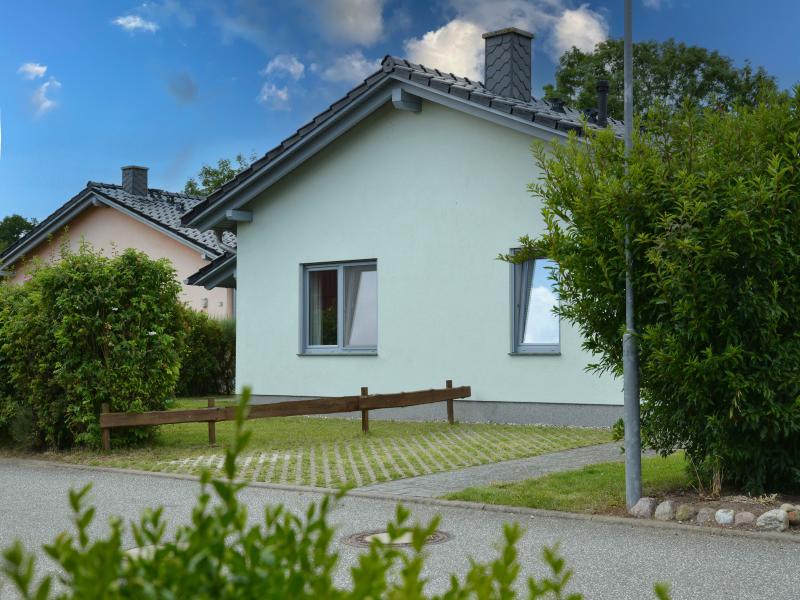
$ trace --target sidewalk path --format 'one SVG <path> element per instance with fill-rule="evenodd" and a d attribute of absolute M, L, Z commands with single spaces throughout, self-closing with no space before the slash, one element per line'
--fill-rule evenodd
<path fill-rule="evenodd" d="M 624 456 L 620 451 L 620 443 L 611 443 L 563 451 L 526 458 L 470 467 L 461 469 L 373 484 L 358 488 L 359 491 L 364 491 L 410 497 L 439 497 L 471 487 L 487 485 L 500 482 L 517 481 L 541 476 L 547 473 L 577 469 L 592 464 L 623 460 Z"/>

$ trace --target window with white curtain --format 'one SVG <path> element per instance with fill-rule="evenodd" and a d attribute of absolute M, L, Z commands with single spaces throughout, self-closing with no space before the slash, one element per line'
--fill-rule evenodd
<path fill-rule="evenodd" d="M 374 353 L 377 349 L 377 265 L 375 261 L 324 264 L 304 266 L 303 288 L 303 340 L 302 349 L 304 353 Z"/>
<path fill-rule="evenodd" d="M 512 338 L 512 353 L 553 354 L 560 352 L 560 319 L 554 312 L 559 300 L 555 291 L 554 275 L 558 265 L 553 261 L 545 258 L 538 258 L 518 264 L 512 264 L 512 307 L 513 315 Z"/>

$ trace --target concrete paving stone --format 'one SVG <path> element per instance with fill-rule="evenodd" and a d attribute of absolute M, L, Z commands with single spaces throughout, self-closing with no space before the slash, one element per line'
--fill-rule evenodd
<path fill-rule="evenodd" d="M 622 461 L 625 457 L 620 452 L 618 443 L 605 444 L 579 448 L 532 457 L 464 468 L 459 470 L 442 472 L 364 486 L 357 489 L 371 492 L 418 497 L 438 497 L 470 487 L 481 486 L 501 482 L 518 481 L 541 476 L 547 473 L 577 469 L 585 466 L 602 462 Z"/>

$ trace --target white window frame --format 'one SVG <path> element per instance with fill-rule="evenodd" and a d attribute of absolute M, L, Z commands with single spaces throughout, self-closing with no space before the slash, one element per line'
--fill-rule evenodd
<path fill-rule="evenodd" d="M 344 341 L 345 328 L 344 275 L 346 267 L 354 267 L 375 266 L 377 276 L 377 259 L 366 260 L 301 264 L 301 294 L 300 303 L 301 319 L 300 346 L 299 355 L 377 355 L 377 345 L 367 346 L 345 346 Z M 337 345 L 312 345 L 308 344 L 309 336 L 309 274 L 316 271 L 323 271 L 327 270 L 337 270 Z"/>
<path fill-rule="evenodd" d="M 534 273 L 535 261 L 540 260 L 553 260 L 546 257 L 539 257 L 520 263 L 510 263 L 510 272 L 511 340 L 510 355 L 561 355 L 561 324 L 559 316 L 559 342 L 550 344 L 534 343 L 523 343 L 523 337 L 525 326 L 525 311 L 527 310 L 532 277 Z M 509 251 L 512 255 L 518 252 L 519 248 L 513 248 Z"/>

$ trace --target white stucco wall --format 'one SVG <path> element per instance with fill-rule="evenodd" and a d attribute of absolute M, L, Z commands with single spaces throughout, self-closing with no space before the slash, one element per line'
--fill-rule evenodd
<path fill-rule="evenodd" d="M 621 382 L 583 372 L 589 357 L 581 350 L 579 334 L 565 323 L 561 323 L 561 356 L 510 356 L 510 320 L 509 265 L 495 258 L 515 245 L 521 234 L 536 234 L 543 228 L 538 205 L 525 188 L 537 176 L 527 136 L 426 101 L 418 114 L 384 107 L 252 203 L 253 222 L 238 227 L 237 304 L 237 386 L 250 385 L 256 394 L 301 395 L 337 395 L 357 393 L 362 385 L 374 393 L 442 387 L 446 379 L 472 386 L 474 400 L 595 404 L 621 404 Z M 300 319 L 300 265 L 310 262 L 378 259 L 379 340 L 377 356 L 298 356 Z"/>

